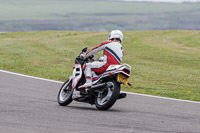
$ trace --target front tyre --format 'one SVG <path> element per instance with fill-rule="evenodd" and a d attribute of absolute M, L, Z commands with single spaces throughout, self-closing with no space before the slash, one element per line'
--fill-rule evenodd
<path fill-rule="evenodd" d="M 107 87 L 106 87 L 104 91 L 98 93 L 98 95 L 95 100 L 95 104 L 97 109 L 102 110 L 109 110 L 107 109 L 111 108 L 118 98 L 120 93 L 120 84 L 115 80 L 111 80 L 106 83 L 109 86 Z"/>
<path fill-rule="evenodd" d="M 61 86 L 61 87 L 58 94 L 57 98 L 57 102 L 60 104 L 58 105 L 65 106 L 69 104 L 73 101 L 72 96 L 73 91 L 72 88 L 72 82 L 68 80 Z"/>

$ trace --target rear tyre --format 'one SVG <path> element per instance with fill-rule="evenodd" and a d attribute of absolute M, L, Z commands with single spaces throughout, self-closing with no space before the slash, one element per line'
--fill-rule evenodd
<path fill-rule="evenodd" d="M 61 87 L 58 94 L 57 99 L 58 104 L 62 106 L 65 106 L 69 104 L 73 101 L 72 96 L 73 91 L 72 88 L 72 84 L 71 80 L 70 83 L 68 79 Z"/>
<path fill-rule="evenodd" d="M 111 108 L 118 98 L 120 93 L 120 84 L 115 80 L 111 80 L 107 82 L 108 86 L 109 86 L 111 87 L 107 87 L 103 92 L 99 92 L 99 93 L 96 99 L 95 100 L 95 104 L 97 109 L 102 110 L 109 110 L 107 109 Z"/>

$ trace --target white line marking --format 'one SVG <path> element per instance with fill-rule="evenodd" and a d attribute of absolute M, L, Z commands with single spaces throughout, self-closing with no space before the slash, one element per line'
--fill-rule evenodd
<path fill-rule="evenodd" d="M 196 103 L 200 104 L 200 102 L 195 101 L 185 100 L 180 99 L 170 98 L 158 96 L 149 95 L 145 94 L 134 93 L 130 92 L 127 92 L 121 91 L 128 94 L 142 96 L 156 98 L 170 100 L 178 101 L 183 102 Z M 31 76 L 17 73 L 3 70 L 0 70 L 0 72 L 2 72 L 14 75 L 25 77 L 35 79 L 46 81 L 51 82 L 62 84 L 65 82 L 63 82 L 54 80 L 42 78 Z"/>
<path fill-rule="evenodd" d="M 59 83 L 63 83 L 63 82 L 49 79 L 41 78 L 27 75 L 17 73 L 3 70 L 0 70 L 0 72 L 2 72 L 14 75 L 25 77 L 35 79 L 46 81 L 51 82 Z"/>
<path fill-rule="evenodd" d="M 142 94 L 129 92 L 125 92 L 125 93 L 130 94 L 141 96 L 149 97 L 156 98 L 169 100 L 173 100 L 177 101 L 184 102 L 196 103 L 200 104 L 200 102 L 187 100 L 178 99 L 165 97 L 157 96 L 150 95 L 146 94 Z"/>

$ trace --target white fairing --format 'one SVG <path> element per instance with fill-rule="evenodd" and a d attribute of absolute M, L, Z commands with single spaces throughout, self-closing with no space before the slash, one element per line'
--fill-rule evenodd
<path fill-rule="evenodd" d="M 123 65 L 110 65 L 107 69 L 106 71 L 113 70 L 115 70 L 122 66 Z"/>
<path fill-rule="evenodd" d="M 127 64 L 123 63 L 125 64 L 119 65 L 110 65 L 107 69 L 106 71 L 115 70 L 119 69 L 117 70 L 123 70 L 121 69 L 128 68 L 131 72 L 131 66 Z"/>
<path fill-rule="evenodd" d="M 73 71 L 73 77 L 72 88 L 74 88 L 75 87 L 82 76 L 82 69 L 80 64 L 75 64 L 75 67 Z"/>

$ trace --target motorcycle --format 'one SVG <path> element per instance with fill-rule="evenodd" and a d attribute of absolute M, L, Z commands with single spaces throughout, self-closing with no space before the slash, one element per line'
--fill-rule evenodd
<path fill-rule="evenodd" d="M 87 47 L 83 49 L 79 56 L 76 57 L 75 61 L 75 65 L 73 68 L 73 75 L 69 77 L 69 78 L 61 87 L 58 94 L 57 99 L 58 104 L 62 106 L 66 106 L 70 104 L 73 100 L 79 102 L 84 102 L 88 103 L 92 105 L 95 104 L 96 108 L 100 110 L 107 110 L 113 106 L 115 102 L 119 99 L 125 98 L 127 96 L 126 93 L 124 93 L 120 92 L 121 83 L 122 84 L 131 86 L 131 83 L 128 83 L 128 78 L 130 77 L 131 67 L 131 66 L 127 64 L 117 65 L 110 65 L 105 72 L 101 73 L 98 73 L 92 72 L 92 84 L 91 88 L 78 88 L 86 82 L 85 77 L 84 71 L 86 66 L 86 63 L 96 61 L 93 59 L 94 55 L 91 56 L 86 59 L 85 60 L 81 58 L 81 54 L 86 52 L 87 51 Z M 73 97 L 73 92 L 75 88 L 77 90 L 75 91 L 80 91 L 81 97 Z"/>

